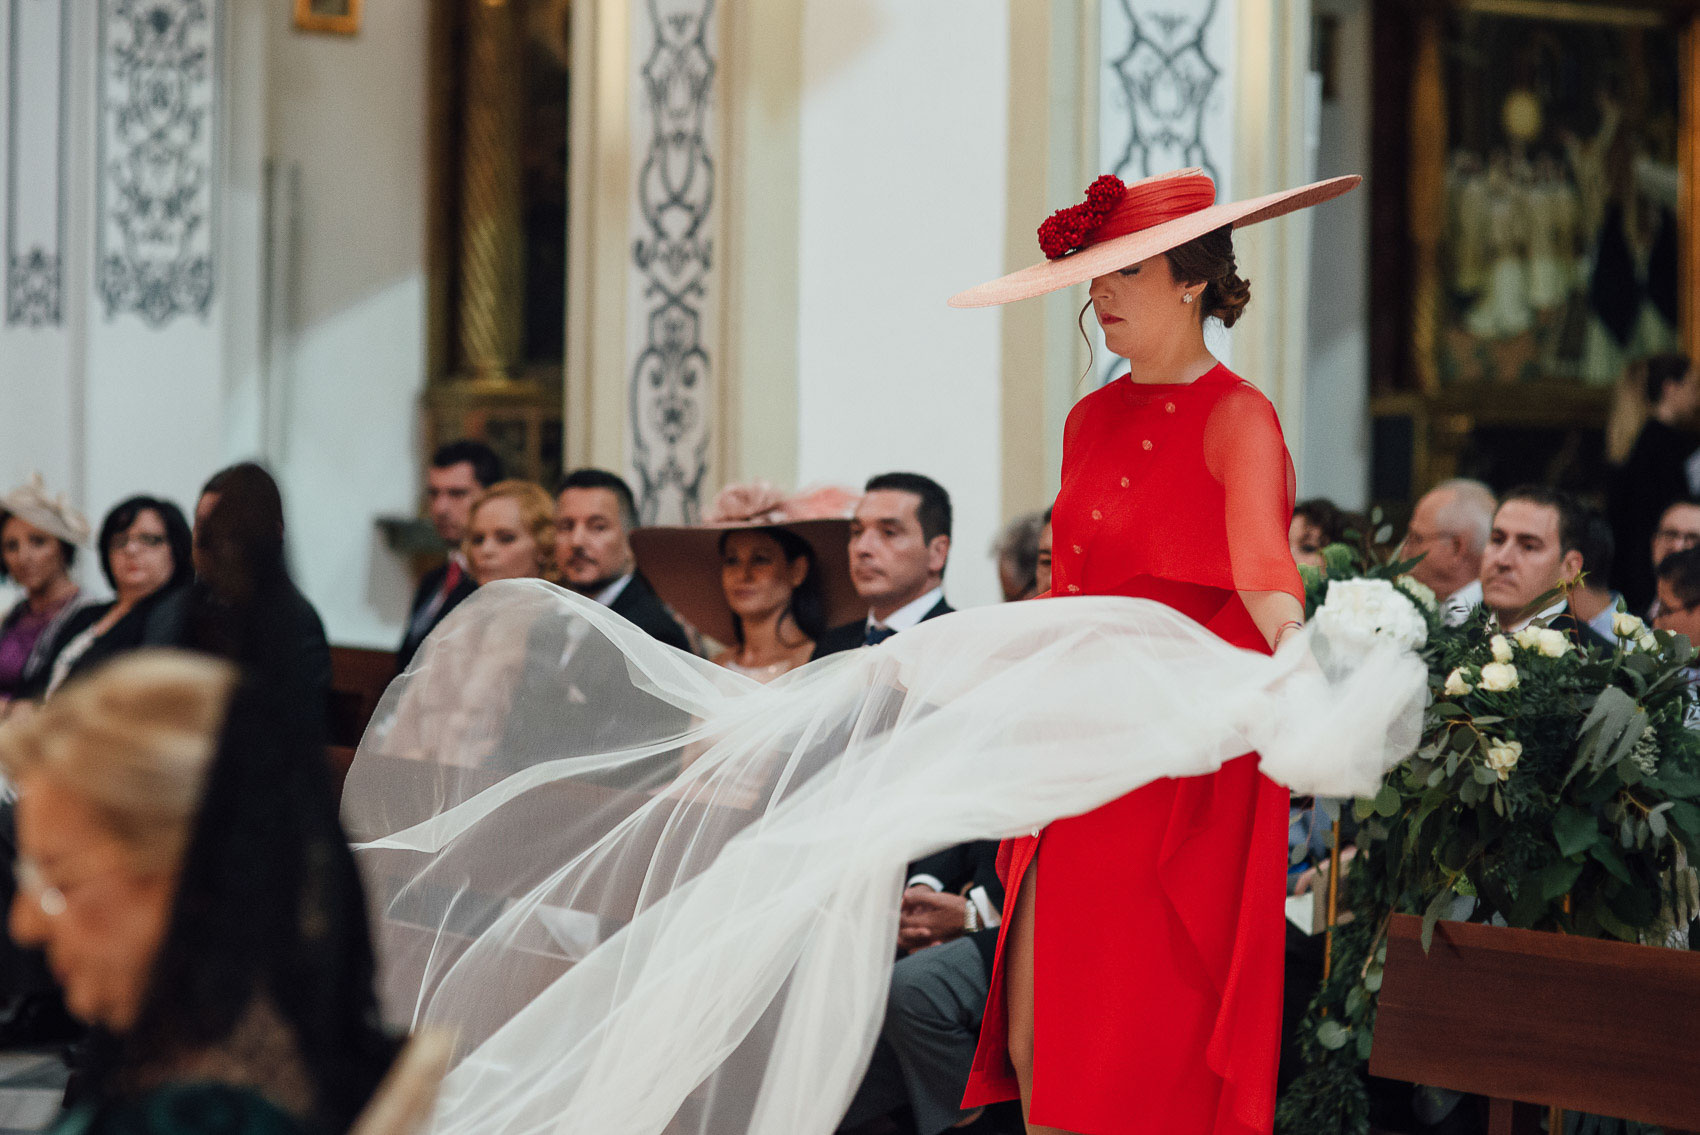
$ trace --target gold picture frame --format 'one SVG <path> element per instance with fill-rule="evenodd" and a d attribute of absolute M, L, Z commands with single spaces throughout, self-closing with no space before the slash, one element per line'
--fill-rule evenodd
<path fill-rule="evenodd" d="M 294 0 L 294 23 L 297 29 L 303 31 L 347 35 L 356 35 L 360 28 L 362 0 Z"/>

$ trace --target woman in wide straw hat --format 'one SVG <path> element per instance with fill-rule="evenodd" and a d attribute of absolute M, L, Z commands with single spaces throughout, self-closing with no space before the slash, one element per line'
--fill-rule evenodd
<path fill-rule="evenodd" d="M 807 662 L 825 629 L 854 618 L 862 608 L 848 573 L 849 514 L 856 497 L 847 490 L 829 487 L 786 496 L 764 482 L 728 486 L 716 497 L 703 524 L 686 527 L 650 527 L 632 533 L 632 546 L 640 567 L 664 602 L 700 632 L 726 648 L 711 658 L 717 664 L 765 683 Z"/>
<path fill-rule="evenodd" d="M 1288 792 L 1263 775 L 1253 753 L 1207 775 L 1157 781 L 1084 815 L 1064 819 L 1001 847 L 1008 896 L 984 1023 L 964 1107 L 1020 1096 L 1032 1131 L 1205 1133 L 1268 1132 L 1272 1123 L 1281 1011 Z M 1053 512 L 1053 596 L 1115 595 L 1154 599 L 1182 612 L 1237 647 L 1268 653 L 1302 624 L 1302 586 L 1288 545 L 1295 473 L 1269 399 L 1213 358 L 1203 337 L 1206 319 L 1232 326 L 1250 300 L 1249 284 L 1236 271 L 1231 230 L 1327 200 L 1354 187 L 1358 178 L 1340 178 L 1248 201 L 1216 205 L 1213 181 L 1191 168 L 1125 185 L 1113 176 L 1095 180 L 1084 202 L 1051 216 L 1038 231 L 1045 262 L 952 297 L 953 307 L 1002 304 L 1090 282 L 1090 303 L 1110 350 L 1128 361 L 1130 371 L 1079 401 L 1066 421 L 1060 491 Z"/>

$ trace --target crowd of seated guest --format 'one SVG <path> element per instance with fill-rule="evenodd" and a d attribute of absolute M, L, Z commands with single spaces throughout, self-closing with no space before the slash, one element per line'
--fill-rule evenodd
<path fill-rule="evenodd" d="M 321 620 L 287 573 L 283 505 L 275 480 L 250 462 L 214 474 L 195 503 L 192 525 L 171 501 L 136 495 L 110 510 L 92 544 L 113 598 L 96 602 L 74 576 L 90 525 L 37 480 L 0 499 L 0 571 L 23 595 L 0 619 L 0 703 L 29 704 L 0 730 L 0 766 L 19 790 L 15 838 L 10 810 L 0 809 L 0 843 L 20 864 L 12 928 L 18 942 L 91 960 L 59 972 L 70 1012 L 98 1027 L 84 1096 L 95 1124 L 132 1122 L 129 1109 L 178 1104 L 208 1049 L 261 1036 L 278 1058 L 224 1077 L 211 1101 L 248 1125 L 347 1124 L 396 1050 L 393 1038 L 367 1033 L 363 1053 L 341 1072 L 318 1065 L 287 1005 L 250 984 L 247 999 L 162 1062 L 125 1043 L 132 1031 L 187 1027 L 151 999 L 161 956 L 187 964 L 189 946 L 177 946 L 185 869 L 218 766 L 221 736 L 296 707 L 280 738 L 298 754 L 322 744 L 331 659 Z M 420 578 L 396 655 L 397 673 L 428 657 L 433 632 L 481 588 L 504 580 L 543 579 L 599 603 L 655 639 L 765 683 L 815 659 L 880 643 L 952 611 L 943 586 L 952 547 L 952 500 L 943 486 L 918 472 L 883 473 L 850 490 L 787 495 L 760 485 L 724 491 L 699 525 L 644 526 L 630 485 L 606 469 L 574 469 L 551 488 L 504 476 L 498 456 L 480 441 L 457 441 L 437 449 L 425 471 L 426 511 L 443 545 L 443 564 Z M 1608 646 L 1619 609 L 1648 614 L 1663 629 L 1700 633 L 1700 500 L 1685 490 L 1658 505 L 1637 536 L 1558 489 L 1526 485 L 1498 495 L 1480 482 L 1455 478 L 1419 498 L 1398 546 L 1452 625 L 1477 617 L 1510 634 L 1537 620 L 1568 632 L 1579 645 Z M 1008 1111 L 963 1112 L 958 1105 L 977 1038 L 1002 903 L 993 842 L 972 841 L 910 865 L 898 907 L 897 962 L 876 1053 L 843 1126 L 934 1135 L 954 1127 L 1019 1128 Z M 155 737 L 201 738 L 171 806 L 151 821 L 159 847 L 139 847 L 128 824 L 115 834 L 102 803 Z M 134 904 L 140 934 L 91 948 L 76 936 L 87 923 L 52 913 L 74 905 L 56 870 L 81 845 L 105 857 L 117 882 L 101 899 Z M 991 557 L 1006 602 L 1049 597 L 1050 514 L 1017 516 L 998 536 Z M 1328 544 L 1370 537 L 1363 517 L 1317 497 L 1296 505 L 1288 535 L 1295 561 L 1320 566 Z M 1664 368 L 1644 379 L 1654 407 L 1635 452 L 1675 454 L 1693 375 Z M 1329 825 L 1312 801 L 1295 801 L 1291 892 L 1307 891 L 1327 850 Z M 135 743 L 97 757 L 54 741 L 109 727 L 89 721 L 129 705 Z M 291 791 L 316 839 L 335 831 L 334 791 L 300 782 Z M 361 991 L 369 975 L 362 914 L 350 958 Z M 1639 604 L 1629 582 L 1639 570 L 1656 585 Z M 159 712 L 111 691 L 148 691 Z M 0 1043 L 8 1039 L 6 990 L 0 990 Z M 0 983 L 21 969 L 0 955 Z M 1305 980 L 1306 946 L 1292 972 Z"/>

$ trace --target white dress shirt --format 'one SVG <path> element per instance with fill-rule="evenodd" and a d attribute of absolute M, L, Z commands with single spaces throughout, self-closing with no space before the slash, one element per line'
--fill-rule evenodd
<path fill-rule="evenodd" d="M 1439 602 L 1443 625 L 1451 627 L 1460 626 L 1483 600 L 1483 592 L 1480 580 L 1476 578 Z"/>
<path fill-rule="evenodd" d="M 610 583 L 592 597 L 597 603 L 606 607 L 610 607 L 624 591 L 634 577 L 635 572 L 629 572 Z"/>
<path fill-rule="evenodd" d="M 876 619 L 872 612 L 867 616 L 866 629 L 883 628 L 896 632 L 912 629 L 943 599 L 943 589 L 941 585 L 895 611 L 883 621 Z"/>
<path fill-rule="evenodd" d="M 1549 626 L 1551 620 L 1567 612 L 1567 602 L 1563 597 L 1552 605 L 1530 617 L 1519 622 L 1513 626 L 1505 629 L 1503 633 L 1514 634 L 1528 627 L 1538 621 Z"/>

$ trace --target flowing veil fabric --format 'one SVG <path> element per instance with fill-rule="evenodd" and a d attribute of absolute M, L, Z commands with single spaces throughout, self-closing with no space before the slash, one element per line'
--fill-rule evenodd
<path fill-rule="evenodd" d="M 1385 644 L 1318 666 L 1306 631 L 1271 658 L 1235 649 L 1160 603 L 1092 597 L 976 609 L 924 623 L 878 648 L 829 657 L 765 685 L 656 643 L 599 605 L 536 580 L 483 587 L 447 619 L 385 696 L 350 771 L 343 812 L 375 903 L 385 1005 L 396 1024 L 457 1029 L 460 1044 L 431 1128 L 440 1135 L 591 1131 L 604 1135 L 824 1135 L 836 1126 L 868 1060 L 884 1013 L 905 864 L 927 852 L 971 839 L 1013 836 L 1097 806 L 1159 777 L 1199 775 L 1254 749 L 1269 776 L 1299 791 L 1338 795 L 1373 791 L 1383 771 L 1414 748 L 1428 687 L 1417 657 Z"/>

